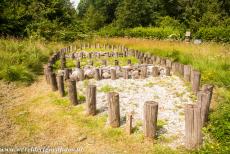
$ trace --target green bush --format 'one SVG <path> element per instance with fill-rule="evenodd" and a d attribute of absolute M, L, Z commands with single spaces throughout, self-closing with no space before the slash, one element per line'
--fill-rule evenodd
<path fill-rule="evenodd" d="M 226 27 L 214 27 L 208 28 L 204 27 L 200 28 L 196 34 L 195 35 L 196 38 L 198 38 L 208 41 L 225 42 L 229 42 L 230 40 L 230 26 Z"/>
<path fill-rule="evenodd" d="M 116 36 L 120 36 L 120 37 L 124 36 L 124 30 L 122 29 L 116 28 L 118 27 L 112 27 L 114 26 L 111 25 L 107 26 L 99 30 L 98 35 L 103 36 L 112 37 Z"/>
<path fill-rule="evenodd" d="M 135 27 L 137 28 L 129 29 L 125 30 L 125 36 L 134 37 L 146 38 L 163 39 L 167 39 L 172 37 L 170 36 L 174 36 L 177 40 L 178 39 L 181 37 L 181 32 L 178 30 L 168 27 L 164 28 L 150 27 L 145 27 L 147 28 L 141 27 Z"/>
<path fill-rule="evenodd" d="M 0 74 L 0 78 L 2 78 L 8 81 L 18 81 L 30 83 L 34 80 L 34 76 L 33 73 L 29 72 L 27 68 L 23 66 L 19 65 L 15 66 L 10 66 L 6 67 L 2 70 L 1 70 Z"/>

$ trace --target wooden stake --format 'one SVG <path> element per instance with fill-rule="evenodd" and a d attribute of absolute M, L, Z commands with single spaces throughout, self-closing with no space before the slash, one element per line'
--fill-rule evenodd
<path fill-rule="evenodd" d="M 115 69 L 111 69 L 111 78 L 112 80 L 116 80 L 117 76 L 116 78 L 116 70 Z"/>
<path fill-rule="evenodd" d="M 109 117 L 108 115 L 109 121 L 110 126 L 116 128 L 114 127 L 119 127 L 120 125 L 120 115 L 119 100 L 119 94 L 115 92 L 109 92 L 108 95 L 108 111 Z"/>
<path fill-rule="evenodd" d="M 193 70 L 192 73 L 192 80 L 191 78 L 192 85 L 192 89 L 195 94 L 197 94 L 197 93 L 199 90 L 200 85 L 201 73 L 199 71 Z"/>
<path fill-rule="evenodd" d="M 184 79 L 189 82 L 191 78 L 191 66 L 189 65 L 184 65 Z"/>
<path fill-rule="evenodd" d="M 86 98 L 87 110 L 86 109 L 87 115 L 96 115 L 96 86 L 94 85 L 89 85 L 87 88 Z"/>
<path fill-rule="evenodd" d="M 70 101 L 73 105 L 77 105 L 78 103 L 77 96 L 76 81 L 74 80 L 69 80 L 68 83 L 68 93 Z"/>
<path fill-rule="evenodd" d="M 96 80 L 100 80 L 101 78 L 100 74 L 100 70 L 98 69 L 99 68 L 95 69 L 95 78 Z"/>
<path fill-rule="evenodd" d="M 57 91 L 58 89 L 56 77 L 56 74 L 53 72 L 51 72 L 50 76 L 50 80 L 52 91 Z"/>
<path fill-rule="evenodd" d="M 58 90 L 61 97 L 64 97 L 65 92 L 64 89 L 64 79 L 63 75 L 59 75 L 57 76 L 58 86 Z"/>
<path fill-rule="evenodd" d="M 157 124 L 158 107 L 158 103 L 153 101 L 147 101 L 146 103 L 145 101 L 144 108 L 144 135 L 147 137 L 152 138 L 156 136 Z"/>
<path fill-rule="evenodd" d="M 129 112 L 126 116 L 126 131 L 128 135 L 129 133 L 129 136 L 132 132 L 132 114 L 130 113 Z"/>
<path fill-rule="evenodd" d="M 152 70 L 152 76 L 154 77 L 158 77 L 159 75 L 159 71 L 158 67 L 153 67 Z"/>

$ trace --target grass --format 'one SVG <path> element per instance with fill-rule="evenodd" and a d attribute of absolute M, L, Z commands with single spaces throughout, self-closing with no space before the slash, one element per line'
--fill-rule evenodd
<path fill-rule="evenodd" d="M 103 92 L 106 93 L 111 92 L 115 90 L 115 88 L 109 85 L 106 85 L 102 86 L 99 90 L 99 92 Z"/>
<path fill-rule="evenodd" d="M 41 74 L 43 70 L 43 65 L 48 59 L 49 55 L 53 53 L 56 50 L 61 48 L 62 44 L 52 43 L 47 43 L 40 41 L 27 40 L 9 39 L 0 39 L 0 79 L 3 79 L 7 81 L 16 81 L 22 83 L 29 84 L 36 80 L 37 75 Z"/>

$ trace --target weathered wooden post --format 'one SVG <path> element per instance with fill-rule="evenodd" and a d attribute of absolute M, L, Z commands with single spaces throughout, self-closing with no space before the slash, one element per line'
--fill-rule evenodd
<path fill-rule="evenodd" d="M 171 69 L 172 65 L 172 61 L 170 59 L 166 59 L 166 67 L 170 67 Z"/>
<path fill-rule="evenodd" d="M 166 59 L 162 58 L 160 64 L 161 62 L 161 66 L 166 66 Z"/>
<path fill-rule="evenodd" d="M 116 128 L 114 127 L 119 127 L 120 125 L 120 114 L 119 99 L 119 94 L 115 92 L 109 92 L 108 95 L 108 114 L 109 122 L 110 126 Z"/>
<path fill-rule="evenodd" d="M 64 89 L 64 79 L 63 75 L 57 75 L 58 86 L 58 90 L 61 97 L 64 97 L 65 92 Z"/>
<path fill-rule="evenodd" d="M 98 69 L 99 68 L 95 69 L 95 78 L 96 80 L 100 80 L 101 78 L 100 74 L 100 70 Z"/>
<path fill-rule="evenodd" d="M 107 66 L 107 60 L 102 60 L 102 65 Z"/>
<path fill-rule="evenodd" d="M 192 77 L 191 81 L 192 85 L 192 89 L 195 94 L 197 94 L 197 93 L 199 90 L 200 85 L 201 73 L 199 71 L 193 70 L 192 73 Z"/>
<path fill-rule="evenodd" d="M 70 80 L 72 79 L 68 80 L 68 93 L 70 101 L 73 105 L 77 105 L 78 103 L 77 96 L 76 81 L 74 80 Z"/>
<path fill-rule="evenodd" d="M 115 69 L 111 69 L 111 78 L 112 80 L 116 80 L 117 76 L 116 78 L 116 70 Z"/>
<path fill-rule="evenodd" d="M 170 76 L 170 69 L 171 71 L 170 67 L 166 67 L 165 72 L 166 76 Z"/>
<path fill-rule="evenodd" d="M 131 59 L 128 59 L 127 62 L 128 65 L 131 65 Z"/>
<path fill-rule="evenodd" d="M 152 70 L 152 76 L 154 77 L 158 77 L 159 75 L 159 71 L 158 67 L 153 67 Z"/>
<path fill-rule="evenodd" d="M 81 68 L 80 61 L 77 61 L 76 64 L 76 68 Z"/>
<path fill-rule="evenodd" d="M 123 68 L 123 77 L 124 79 L 128 79 L 130 77 L 128 75 L 129 71 L 126 67 L 124 70 Z"/>
<path fill-rule="evenodd" d="M 184 76 L 184 64 L 179 63 L 179 71 L 180 75 Z"/>
<path fill-rule="evenodd" d="M 156 62 L 155 60 L 156 64 L 160 64 L 161 63 L 161 59 L 158 55 L 156 58 Z"/>
<path fill-rule="evenodd" d="M 94 63 L 93 60 L 90 60 L 89 63 L 89 65 L 93 66 Z"/>
<path fill-rule="evenodd" d="M 65 67 L 66 69 L 66 60 L 65 55 L 64 53 L 61 57 L 61 68 L 63 71 Z"/>
<path fill-rule="evenodd" d="M 147 101 L 146 103 L 145 101 L 144 108 L 144 122 L 143 126 L 144 130 L 144 135 L 147 137 L 152 138 L 156 136 L 157 124 L 158 107 L 158 103 L 153 101 Z"/>
<path fill-rule="evenodd" d="M 196 104 L 186 104 L 185 109 L 185 144 L 186 148 L 191 149 L 199 147 L 199 146 L 202 142 L 202 130 L 201 132 L 202 127 L 201 110 L 201 108 Z"/>
<path fill-rule="evenodd" d="M 119 61 L 117 60 L 115 60 L 115 66 L 119 66 Z"/>
<path fill-rule="evenodd" d="M 80 69 L 80 75 L 78 76 L 80 76 L 79 80 L 82 81 L 85 79 L 84 72 L 84 70 L 82 69 Z"/>
<path fill-rule="evenodd" d="M 143 79 L 147 78 L 147 74 L 148 76 L 147 71 L 147 65 L 146 65 L 142 67 L 141 70 L 141 79 Z"/>
<path fill-rule="evenodd" d="M 190 81 L 191 77 L 191 66 L 189 65 L 184 65 L 184 78 L 186 81 Z"/>
<path fill-rule="evenodd" d="M 86 96 L 86 100 L 87 108 L 86 106 L 87 110 L 86 108 L 87 115 L 96 115 L 96 86 L 94 85 L 89 85 L 87 88 Z"/>
<path fill-rule="evenodd" d="M 56 77 L 56 74 L 53 72 L 49 72 L 52 73 L 48 76 L 50 76 L 50 80 L 52 91 L 57 91 L 58 89 Z"/>
<path fill-rule="evenodd" d="M 126 131 L 128 135 L 129 133 L 129 136 L 132 132 L 132 118 L 133 118 L 131 113 L 127 113 L 126 118 Z"/>

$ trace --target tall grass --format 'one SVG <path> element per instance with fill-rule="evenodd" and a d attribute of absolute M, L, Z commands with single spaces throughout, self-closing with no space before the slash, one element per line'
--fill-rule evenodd
<path fill-rule="evenodd" d="M 0 39 L 0 79 L 3 79 L 7 81 L 17 81 L 28 84 L 34 81 L 35 80 L 37 75 L 41 74 L 42 70 L 42 66 L 47 60 L 50 54 L 57 49 L 61 47 L 55 43 L 47 43 L 39 41 L 28 40 L 8 39 Z"/>

